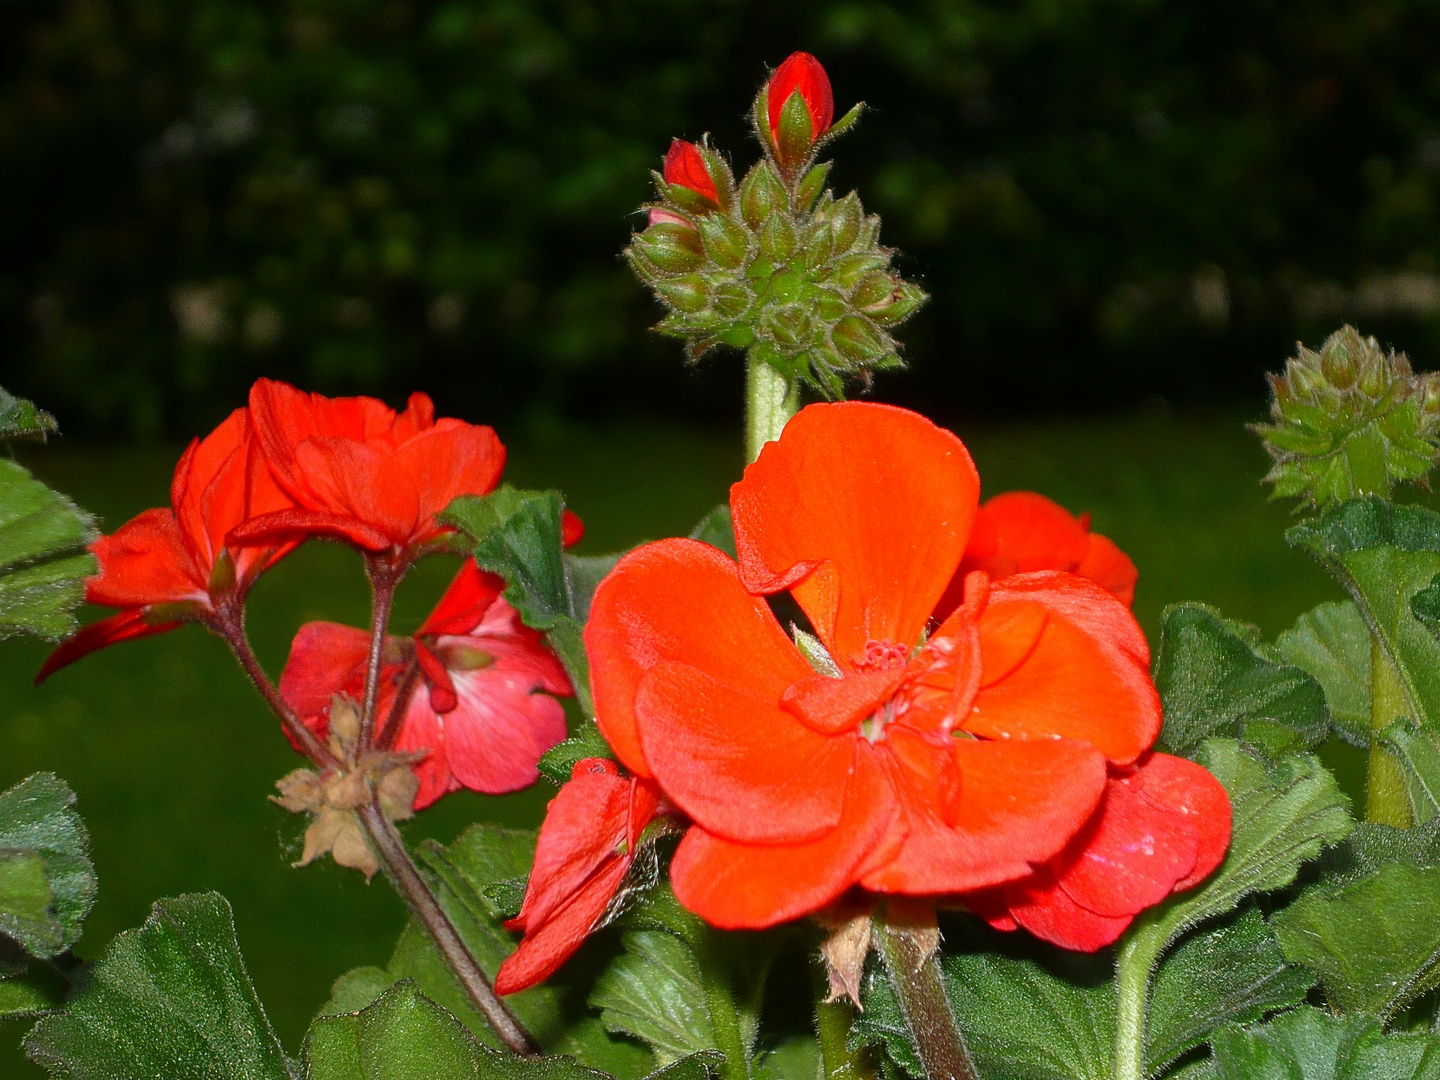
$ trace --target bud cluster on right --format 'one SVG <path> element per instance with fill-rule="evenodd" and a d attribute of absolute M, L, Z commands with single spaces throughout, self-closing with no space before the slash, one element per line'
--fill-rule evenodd
<path fill-rule="evenodd" d="M 902 365 L 890 330 L 914 312 L 927 295 L 891 271 L 892 251 L 879 245 L 879 217 L 867 214 L 853 192 L 837 200 L 825 184 L 831 164 L 815 162 L 819 151 L 858 120 L 860 104 L 833 123 L 833 96 L 826 72 L 812 55 L 797 52 L 780 65 L 756 97 L 751 120 L 766 155 L 737 184 L 728 163 L 704 139 L 698 144 L 675 139 L 655 180 L 659 198 L 648 206 L 649 223 L 625 251 L 631 266 L 669 311 L 656 329 L 685 341 L 690 360 L 721 344 L 746 350 L 751 361 L 768 364 L 792 382 L 804 381 L 831 398 L 842 396 L 847 377 L 868 383 L 870 372 Z"/>
<path fill-rule="evenodd" d="M 1275 497 L 1293 496 L 1322 509 L 1362 494 L 1390 496 L 1396 482 L 1414 481 L 1423 484 L 1440 457 L 1440 373 L 1414 373 L 1404 353 L 1385 352 L 1374 337 L 1363 337 L 1348 325 L 1327 338 L 1318 352 L 1299 345 L 1297 356 L 1288 360 L 1283 375 L 1270 375 L 1272 424 L 1255 425 L 1275 463 L 1265 480 L 1273 484 Z"/>

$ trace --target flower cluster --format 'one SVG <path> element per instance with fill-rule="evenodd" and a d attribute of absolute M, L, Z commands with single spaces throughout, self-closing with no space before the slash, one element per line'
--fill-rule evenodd
<path fill-rule="evenodd" d="M 429 397 L 416 393 L 399 413 L 374 398 L 328 398 L 263 378 L 253 386 L 248 407 L 237 410 L 212 433 L 191 443 L 175 469 L 170 508 L 149 509 L 92 545 L 100 570 L 87 583 L 87 600 L 122 610 L 83 629 L 51 654 L 36 679 L 40 682 L 62 667 L 103 646 L 197 621 L 244 650 L 244 599 L 258 577 L 307 538 L 335 539 L 360 549 L 372 571 L 395 579 L 417 556 L 444 548 L 452 530 L 437 517 L 458 495 L 484 495 L 498 484 L 506 452 L 492 428 L 435 416 Z M 538 757 L 565 736 L 564 710 L 554 696 L 573 692 L 555 655 L 500 596 L 504 583 L 467 561 L 429 619 L 411 639 L 385 639 L 377 706 L 386 719 L 368 746 L 413 761 L 415 810 L 461 786 L 490 793 L 516 790 L 536 780 Z M 364 698 L 370 633 L 321 621 L 300 628 L 280 683 L 281 698 L 322 746 L 327 740 L 333 703 Z M 567 539 L 578 540 L 583 526 L 566 512 Z M 292 730 L 297 749 L 308 750 Z"/>
<path fill-rule="evenodd" d="M 815 57 L 797 52 L 779 66 L 756 98 L 751 120 L 766 154 L 738 185 L 725 159 L 707 144 L 674 140 L 655 179 L 659 200 L 648 207 L 648 226 L 625 251 L 632 267 L 669 311 L 657 329 L 685 341 L 692 361 L 718 344 L 745 349 L 752 361 L 764 362 L 790 381 L 805 380 L 829 397 L 840 397 L 847 376 L 867 380 L 870 372 L 900 365 L 898 348 L 889 331 L 916 311 L 926 295 L 890 269 L 891 251 L 879 245 L 879 218 L 866 214 L 854 192 L 837 199 L 825 187 L 829 164 L 814 164 L 818 152 L 859 118 L 860 105 L 836 122 L 829 78 Z"/>
<path fill-rule="evenodd" d="M 814 405 L 800 412 L 731 490 L 738 561 L 692 539 L 649 543 L 624 557 L 595 594 L 586 634 L 599 726 L 644 799 L 619 797 L 622 781 L 608 768 L 604 800 L 586 796 L 578 778 L 557 797 L 541 834 L 541 851 L 605 852 L 605 882 L 619 883 L 648 813 L 668 813 L 686 829 L 669 869 L 678 900 L 716 927 L 759 928 L 819 912 L 843 898 L 901 894 L 965 905 L 1001 928 L 1021 927 L 1070 948 L 1095 949 L 1116 939 L 1138 911 L 1207 877 L 1228 846 L 1230 817 L 1226 791 L 1199 765 L 1152 751 L 1162 719 L 1145 640 L 1127 606 L 1135 585 L 1134 567 L 1115 545 L 1054 504 L 1028 493 L 1002 496 L 979 508 L 979 478 L 961 441 L 914 413 L 877 404 Z M 568 872 L 532 876 L 521 926 L 565 926 L 521 945 L 504 988 L 516 989 L 562 961 L 604 913 L 595 876 L 573 861 Z M 767 599 L 787 590 L 809 624 L 785 631 Z"/>

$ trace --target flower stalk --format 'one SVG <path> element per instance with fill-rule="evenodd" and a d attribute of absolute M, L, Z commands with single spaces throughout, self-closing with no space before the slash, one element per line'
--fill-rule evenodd
<path fill-rule="evenodd" d="M 1151 920 L 1143 917 L 1123 940 L 1117 957 L 1116 980 L 1117 1010 L 1113 1062 L 1113 1080 L 1145 1080 L 1144 1047 L 1146 1014 L 1151 975 L 1164 941 Z"/>
<path fill-rule="evenodd" d="M 747 416 L 746 463 L 755 461 L 766 443 L 776 440 L 790 418 L 799 410 L 799 382 L 788 378 L 772 365 L 752 355 L 748 360 L 747 383 Z"/>
<path fill-rule="evenodd" d="M 1366 821 L 1407 829 L 1413 824 L 1402 764 L 1378 740 L 1378 732 L 1411 712 L 1404 686 L 1394 665 L 1380 641 L 1372 637 L 1371 652 L 1371 714 L 1372 742 L 1368 760 Z"/>
<path fill-rule="evenodd" d="M 898 998 L 901 1010 L 918 1052 L 928 1080 L 980 1080 L 944 989 L 938 961 L 938 935 L 932 922 L 928 925 L 893 921 L 890 914 L 884 919 L 877 919 L 874 928 L 875 938 Z"/>

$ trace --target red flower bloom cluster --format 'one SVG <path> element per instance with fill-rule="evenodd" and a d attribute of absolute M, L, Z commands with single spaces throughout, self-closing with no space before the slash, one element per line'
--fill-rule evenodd
<path fill-rule="evenodd" d="M 793 94 L 800 95 L 810 119 L 813 139 L 818 139 L 830 129 L 834 114 L 833 92 L 826 70 L 812 54 L 796 51 L 775 70 L 765 88 L 768 121 L 773 139 L 778 142 L 780 119 L 785 106 Z"/>
<path fill-rule="evenodd" d="M 1126 605 L 1095 582 L 1065 570 L 1020 570 L 1024 536 L 1009 534 L 1003 512 L 993 512 L 996 539 L 976 556 L 1015 563 L 965 573 L 961 603 L 938 620 L 934 615 L 976 532 L 979 478 L 960 440 L 913 413 L 875 404 L 812 405 L 794 418 L 730 492 L 740 562 L 693 540 L 649 543 L 624 557 L 595 594 L 586 635 L 600 730 L 638 782 L 649 781 L 692 823 L 672 861 L 671 880 L 679 901 L 713 924 L 726 928 L 764 927 L 816 911 L 855 887 L 875 893 L 965 897 L 999 926 L 1023 925 L 1051 940 L 1088 949 L 1113 939 L 1141 908 L 1208 875 L 1229 845 L 1229 808 L 1224 789 L 1203 768 L 1149 751 L 1160 727 L 1160 702 L 1148 674 L 1148 647 Z M 811 623 L 815 638 L 790 640 L 764 598 L 787 589 Z"/>
<path fill-rule="evenodd" d="M 538 758 L 567 735 L 563 708 L 553 696 L 574 693 L 563 668 L 539 632 L 523 625 L 517 613 L 500 596 L 505 583 L 467 560 L 435 609 L 412 638 L 388 638 L 381 675 L 378 715 L 388 716 L 402 687 L 408 665 L 414 660 L 422 686 L 411 693 L 392 746 L 397 751 L 427 753 L 412 768 L 420 782 L 413 808 L 420 811 L 446 793 L 463 787 L 490 794 L 515 791 L 536 781 Z M 328 737 L 329 711 L 335 693 L 358 700 L 363 696 L 370 635 L 365 630 L 327 622 L 311 622 L 299 629 L 280 681 L 280 691 L 289 706 L 322 741 Z"/>
<path fill-rule="evenodd" d="M 193 440 L 176 465 L 171 487 L 171 507 L 147 510 L 91 546 L 100 568 L 86 583 L 86 599 L 90 603 L 121 608 L 118 613 L 85 627 L 51 653 L 35 678 L 37 685 L 57 670 L 104 646 L 174 628 L 187 619 L 213 620 L 221 604 L 231 598 L 242 599 L 257 577 L 298 543 L 297 537 L 277 539 L 268 545 L 240 546 L 226 538 L 233 528 L 256 516 L 291 510 L 295 504 L 274 479 L 261 452 L 248 409 L 237 409 L 206 438 Z"/>

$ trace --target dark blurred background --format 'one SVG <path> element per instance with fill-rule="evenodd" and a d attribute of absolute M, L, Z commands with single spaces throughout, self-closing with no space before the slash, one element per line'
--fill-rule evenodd
<path fill-rule="evenodd" d="M 829 67 L 841 107 L 862 97 L 873 107 L 860 129 L 837 144 L 837 185 L 857 188 L 935 300 L 903 333 L 914 373 L 884 381 L 882 395 L 958 415 L 1124 406 L 1156 393 L 1178 402 L 1257 397 L 1259 371 L 1349 319 L 1430 364 L 1440 337 L 1437 188 L 1440 183 L 1440 6 L 1420 0 L 1005 0 L 939 0 L 901 5 L 810 0 L 6 0 L 0 10 L 0 206 L 0 384 L 43 400 L 73 433 L 188 436 L 231 407 L 260 372 L 330 392 L 436 390 L 452 411 L 489 418 L 611 415 L 618 407 L 692 419 L 734 415 L 737 366 L 712 359 L 699 377 L 680 368 L 675 346 L 643 332 L 657 314 L 617 258 L 670 136 L 710 133 L 743 169 L 757 154 L 741 118 L 765 71 L 796 47 L 814 51 Z"/>

